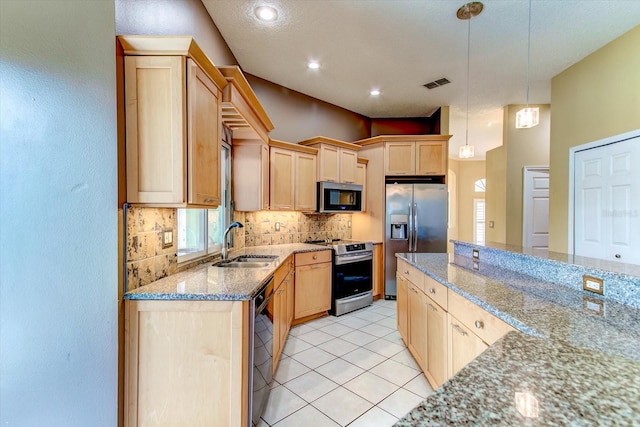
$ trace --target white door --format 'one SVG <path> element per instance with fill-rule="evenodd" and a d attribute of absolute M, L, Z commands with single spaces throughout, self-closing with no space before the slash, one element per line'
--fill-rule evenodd
<path fill-rule="evenodd" d="M 640 263 L 640 137 L 637 137 L 614 143 L 576 152 L 574 158 L 574 198 L 574 253 L 578 255 L 636 264 Z"/>
<path fill-rule="evenodd" d="M 549 167 L 537 167 L 525 166 L 523 180 L 523 247 L 544 248 L 548 248 L 548 242 L 549 234 L 548 230 L 549 220 Z"/>

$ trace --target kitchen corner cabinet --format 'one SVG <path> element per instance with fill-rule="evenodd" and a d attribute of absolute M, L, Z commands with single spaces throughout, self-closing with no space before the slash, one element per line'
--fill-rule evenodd
<path fill-rule="evenodd" d="M 395 140 L 385 142 L 385 161 L 384 165 L 385 175 L 446 175 L 447 169 L 448 144 L 447 144 L 449 136 L 434 135 L 429 139 L 424 139 L 407 141 L 403 140 Z"/>
<path fill-rule="evenodd" d="M 277 210 L 316 211 L 316 162 L 317 150 L 288 143 L 270 139 L 270 210 Z"/>
<path fill-rule="evenodd" d="M 238 140 L 234 139 L 232 148 L 234 199 L 234 204 L 235 210 L 242 211 L 256 211 L 269 209 L 269 176 L 270 172 L 269 159 L 269 146 L 261 140 Z"/>
<path fill-rule="evenodd" d="M 300 319 L 310 316 L 326 313 L 331 307 L 332 258 L 332 251 L 320 251 L 301 253 L 295 254 L 295 287 L 294 320 Z"/>
<path fill-rule="evenodd" d="M 357 151 L 360 147 L 354 144 L 349 143 L 324 137 L 316 137 L 308 140 L 300 141 L 298 145 L 314 147 L 318 149 L 318 155 L 317 160 L 318 164 L 317 171 L 317 181 L 326 181 L 340 183 L 355 184 L 358 178 L 357 167 Z"/>
<path fill-rule="evenodd" d="M 125 425 L 131 427 L 141 425 L 194 425 L 247 426 L 248 401 L 249 325 L 250 318 L 249 301 L 178 301 L 156 300 L 126 300 L 125 308 Z"/>
<path fill-rule="evenodd" d="M 119 40 L 125 53 L 124 64 L 127 202 L 152 206 L 191 206 L 214 207 L 220 204 L 221 191 L 220 174 L 220 146 L 221 122 L 220 97 L 222 88 L 227 84 L 224 78 L 208 60 L 191 37 L 164 37 L 120 36 Z"/>

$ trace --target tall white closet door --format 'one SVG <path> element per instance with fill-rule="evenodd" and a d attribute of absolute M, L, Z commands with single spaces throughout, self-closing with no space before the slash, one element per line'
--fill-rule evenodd
<path fill-rule="evenodd" d="M 640 264 L 640 136 L 627 140 L 582 151 L 575 152 L 574 163 L 575 202 L 574 209 L 574 253 L 578 255 L 636 264 Z"/>

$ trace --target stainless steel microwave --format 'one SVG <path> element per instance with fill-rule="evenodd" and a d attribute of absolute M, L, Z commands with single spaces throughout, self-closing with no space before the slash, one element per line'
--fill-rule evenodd
<path fill-rule="evenodd" d="M 352 184 L 343 184 L 331 182 L 318 182 L 317 201 L 317 211 L 323 213 L 337 213 L 362 212 L 362 185 Z"/>

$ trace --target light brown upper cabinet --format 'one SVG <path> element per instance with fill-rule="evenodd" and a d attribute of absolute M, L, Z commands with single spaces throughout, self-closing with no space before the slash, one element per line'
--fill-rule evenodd
<path fill-rule="evenodd" d="M 367 191 L 366 184 L 366 179 L 367 167 L 368 159 L 357 158 L 356 172 L 356 177 L 355 184 L 362 185 L 362 198 L 361 200 L 362 212 L 366 212 L 366 196 L 367 198 L 366 189 Z"/>
<path fill-rule="evenodd" d="M 235 209 L 241 211 L 250 211 L 267 210 L 269 206 L 269 158 L 268 135 L 274 126 L 239 67 L 235 66 L 217 67 L 228 83 L 222 93 L 222 121 L 233 133 L 232 159 L 233 165 L 233 189 Z"/>
<path fill-rule="evenodd" d="M 252 211 L 267 210 L 269 207 L 269 175 L 270 171 L 269 162 L 269 146 L 260 139 L 240 140 L 234 138 L 232 148 L 233 178 L 232 182 L 233 188 L 235 210 L 242 211 Z"/>
<path fill-rule="evenodd" d="M 124 64 L 127 202 L 155 206 L 171 206 L 178 207 L 191 206 L 214 207 L 220 204 L 221 187 L 220 178 L 220 95 L 227 82 L 190 37 L 119 36 L 119 40 L 125 53 Z"/>
<path fill-rule="evenodd" d="M 318 168 L 317 181 L 325 181 L 341 183 L 348 183 L 352 184 L 356 183 L 357 177 L 357 151 L 360 147 L 354 144 L 349 143 L 324 137 L 315 137 L 310 139 L 298 142 L 299 145 L 313 147 L 318 149 Z"/>
<path fill-rule="evenodd" d="M 385 143 L 385 175 L 446 175 L 447 161 L 447 140 L 420 140 L 418 141 L 389 141 Z"/>
<path fill-rule="evenodd" d="M 316 149 L 280 141 L 270 140 L 270 210 L 285 210 L 314 211 L 316 207 L 316 173 L 317 153 Z"/>

